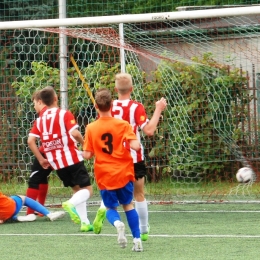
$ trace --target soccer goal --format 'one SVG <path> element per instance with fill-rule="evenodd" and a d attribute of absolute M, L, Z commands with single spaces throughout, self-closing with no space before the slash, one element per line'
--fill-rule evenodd
<path fill-rule="evenodd" d="M 60 96 L 62 106 L 67 107 L 76 115 L 83 134 L 85 125 L 94 120 L 96 115 L 92 100 L 86 88 L 86 84 L 92 94 L 100 87 L 110 88 L 115 98 L 114 87 L 114 75 L 123 70 L 133 75 L 134 85 L 133 98 L 143 103 L 151 119 L 155 106 L 155 102 L 163 96 L 167 98 L 168 107 L 160 121 L 156 134 L 152 137 L 142 136 L 146 154 L 146 162 L 148 171 L 146 190 L 148 200 L 154 203 L 200 202 L 241 202 L 256 201 L 258 192 L 259 146 L 259 94 L 260 52 L 260 6 L 232 8 L 164 13 L 42 20 L 7 22 L 0 22 L 1 45 L 0 50 L 1 83 L 8 98 L 2 98 L 0 114 L 2 122 L 0 126 L 1 131 L 0 154 L 0 180 L 4 185 L 7 194 L 24 190 L 30 169 L 32 157 L 26 143 L 28 131 L 36 116 L 30 99 L 33 91 L 47 85 L 53 85 Z M 53 199 L 66 197 L 70 191 L 64 189 L 53 173 L 50 178 L 52 186 L 48 196 Z M 251 167 L 257 176 L 249 183 L 237 183 L 236 172 L 240 167 Z M 92 162 L 86 162 L 89 172 L 93 172 Z M 72 62 L 75 61 L 80 73 L 76 69 Z"/>

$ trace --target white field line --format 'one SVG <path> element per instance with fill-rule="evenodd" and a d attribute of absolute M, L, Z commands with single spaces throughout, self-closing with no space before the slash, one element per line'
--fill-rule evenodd
<path fill-rule="evenodd" d="M 151 211 L 149 209 L 149 213 L 260 213 L 260 210 L 175 210 Z M 96 213 L 97 211 L 88 210 L 88 213 Z M 55 209 L 57 210 L 53 210 L 54 211 L 58 211 L 63 209 Z M 124 213 L 124 211 L 117 211 L 120 213 Z M 23 210 L 22 210 L 19 212 L 27 212 Z M 49 209 L 49 211 L 53 211 L 51 210 L 53 209 Z"/>
<path fill-rule="evenodd" d="M 205 235 L 201 235 L 197 234 L 199 235 L 149 235 L 149 237 L 160 238 L 260 238 L 260 235 L 217 235 L 213 234 Z M 64 236 L 70 236 L 74 237 L 79 236 L 89 236 L 94 237 L 92 236 L 97 236 L 96 234 L 86 234 L 81 233 L 79 234 L 0 234 L 0 237 L 13 236 L 57 236 L 55 237 Z M 98 236 L 109 237 L 115 237 L 118 235 L 114 234 L 99 234 Z M 130 235 L 125 235 L 131 237 L 133 237 Z"/>
<path fill-rule="evenodd" d="M 260 238 L 260 235 L 217 235 L 213 234 L 205 235 L 174 235 L 154 235 L 150 234 L 149 237 L 166 238 Z M 212 211 L 206 210 L 199 210 L 197 211 L 193 210 L 191 211 L 149 211 L 149 213 L 260 213 L 260 210 L 254 210 L 250 211 L 246 210 L 231 210 L 233 211 L 223 210 Z M 96 236 L 98 235 L 89 233 L 88 234 L 84 233 L 78 233 L 76 234 L 0 234 L 0 237 L 9 236 Z M 97 236 L 111 237 L 114 237 L 118 235 L 114 234 L 100 234 Z M 87 211 L 90 212 L 97 212 L 95 211 Z M 132 236 L 130 235 L 126 235 L 130 237 Z"/>

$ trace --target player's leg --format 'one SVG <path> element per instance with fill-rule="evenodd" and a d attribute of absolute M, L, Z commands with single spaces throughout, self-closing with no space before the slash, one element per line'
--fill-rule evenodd
<path fill-rule="evenodd" d="M 93 231 L 93 226 L 90 222 L 89 217 L 88 219 L 87 205 L 86 201 L 89 199 L 92 193 L 92 186 L 89 186 L 77 191 L 72 197 L 69 201 L 75 208 L 78 215 L 79 216 L 81 225 L 80 230 L 83 232 Z"/>
<path fill-rule="evenodd" d="M 144 163 L 144 161 L 139 162 L 134 164 L 136 182 L 135 180 L 134 185 L 134 192 L 135 204 L 135 208 L 137 212 L 138 213 L 140 226 L 141 236 L 142 241 L 146 241 L 148 238 L 149 233 L 150 229 L 148 215 L 148 206 L 147 202 L 145 198 L 145 193 L 144 189 L 146 172 L 146 167 Z"/>
<path fill-rule="evenodd" d="M 42 167 L 41 166 L 36 158 L 34 158 L 33 164 L 31 168 L 31 173 L 29 177 L 28 183 L 28 187 L 26 191 L 26 196 L 32 199 L 37 200 L 39 192 L 39 186 L 40 182 L 39 177 L 40 179 L 39 171 Z M 34 213 L 33 208 L 32 210 L 29 206 L 27 209 L 27 215 L 32 214 Z"/>
<path fill-rule="evenodd" d="M 73 222 L 77 223 L 81 223 L 81 231 L 85 232 L 86 231 L 92 231 L 93 227 L 90 223 L 87 213 L 86 201 L 91 197 L 93 192 L 92 187 L 90 183 L 90 178 L 86 169 L 83 161 L 79 163 L 62 169 L 57 171 L 58 175 L 63 182 L 65 187 L 71 186 L 74 193 L 72 197 L 67 201 L 61 204 L 64 210 L 68 212 Z"/>
<path fill-rule="evenodd" d="M 39 171 L 39 174 L 41 174 L 41 180 L 39 186 L 38 198 L 38 202 L 44 206 L 47 196 L 49 184 L 48 186 L 48 177 L 50 174 L 52 170 L 50 169 L 41 169 L 43 170 Z M 38 216 L 43 216 L 40 214 L 38 214 Z"/>
<path fill-rule="evenodd" d="M 140 252 L 144 250 L 143 249 L 140 234 L 139 222 L 139 218 L 137 212 L 133 206 L 132 200 L 133 198 L 133 183 L 129 182 L 126 186 L 122 188 L 117 191 L 117 195 L 119 200 L 119 203 L 122 204 L 123 208 L 125 212 L 128 223 L 129 226 L 133 237 L 133 246 L 132 251 Z"/>
<path fill-rule="evenodd" d="M 47 217 L 52 221 L 53 221 L 64 216 L 65 214 L 65 212 L 61 211 L 51 212 L 46 208 L 38 202 L 28 197 L 20 195 L 21 196 L 11 196 L 12 199 L 15 200 L 16 204 L 16 212 L 13 217 L 14 218 L 21 222 L 34 221 L 36 218 L 35 214 L 30 214 L 26 216 L 15 216 L 18 214 L 22 207 L 24 205 L 31 208 L 34 211 L 36 211 Z"/>
<path fill-rule="evenodd" d="M 101 204 L 96 214 L 94 221 L 93 220 L 94 233 L 99 234 L 101 231 L 103 224 L 104 221 L 106 217 L 106 208 L 103 201 L 102 199 Z"/>
<path fill-rule="evenodd" d="M 123 222 L 122 222 L 119 214 L 117 210 L 117 208 L 119 205 L 116 191 L 114 190 L 101 190 L 100 193 L 106 207 L 107 207 L 106 216 L 107 219 L 110 224 L 114 226 L 117 230 L 118 237 L 117 238 L 118 244 L 119 244 L 121 248 L 125 248 L 127 244 L 127 240 L 125 234 L 125 226 Z"/>
<path fill-rule="evenodd" d="M 51 172 L 51 169 L 43 169 L 36 158 L 35 158 L 32 166 L 31 173 L 28 183 L 28 187 L 26 192 L 26 196 L 35 200 L 38 200 L 43 206 L 44 204 L 46 199 L 48 188 L 48 177 Z M 28 207 L 27 210 L 27 216 L 28 214 L 32 214 L 34 213 L 32 209 Z"/>
<path fill-rule="evenodd" d="M 46 199 L 48 191 L 48 186 L 49 188 L 48 181 L 47 177 L 49 176 L 45 176 L 46 178 L 46 180 L 43 181 L 47 183 L 41 183 L 39 186 L 38 202 L 43 205 L 45 204 Z"/>

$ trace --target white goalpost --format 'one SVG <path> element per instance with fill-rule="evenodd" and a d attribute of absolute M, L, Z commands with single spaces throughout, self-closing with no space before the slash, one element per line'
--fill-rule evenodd
<path fill-rule="evenodd" d="M 17 160 L 13 164 L 20 177 L 26 179 L 30 168 L 31 158 L 25 142 L 28 130 L 35 117 L 29 97 L 35 89 L 47 85 L 52 85 L 59 90 L 62 106 L 71 109 L 75 114 L 83 131 L 85 125 L 95 119 L 95 111 L 91 100 L 69 58 L 72 54 L 92 93 L 101 86 L 109 87 L 113 92 L 115 74 L 121 70 L 132 74 L 135 88 L 133 98 L 144 103 L 149 117 L 151 117 L 157 100 L 165 95 L 169 104 L 153 138 L 142 136 L 142 140 L 146 148 L 146 162 L 148 170 L 147 189 L 148 198 L 151 203 L 204 202 L 241 202 L 256 201 L 256 185 L 252 182 L 238 185 L 235 175 L 237 170 L 244 166 L 251 167 L 255 172 L 258 181 L 259 141 L 258 125 L 260 106 L 257 101 L 259 97 L 256 74 L 260 72 L 260 23 L 260 5 L 256 6 L 190 11 L 76 18 L 64 18 L 65 14 L 58 19 L 0 22 L 0 35 L 3 39 L 0 54 L 1 59 L 6 61 L 0 68 L 4 72 L 3 79 L 5 84 L 16 92 L 17 102 L 13 107 L 14 119 L 5 111 L 0 115 L 2 120 L 18 130 L 17 144 L 14 149 Z M 56 178 L 51 176 L 53 184 L 49 194 L 55 204 L 61 196 L 68 196 L 67 191 L 62 188 Z M 89 171 L 93 172 L 92 161 L 86 164 Z M 0 144 L 2 150 L 10 149 L 7 144 Z M 3 131 L 10 135 L 8 126 Z"/>
<path fill-rule="evenodd" d="M 191 11 L 162 13 L 138 14 L 123 15 L 107 16 L 87 17 L 79 18 L 69 18 L 37 20 L 18 21 L 4 22 L 0 22 L 0 29 L 17 29 L 34 28 L 57 27 L 66 26 L 89 25 L 99 25 L 106 24 L 135 23 L 146 22 L 161 21 L 201 19 L 207 18 L 230 17 L 240 16 L 247 15 L 258 15 L 260 12 L 260 6 L 256 5 L 257 6 L 245 7 L 241 7 L 221 9 L 212 9 Z"/>

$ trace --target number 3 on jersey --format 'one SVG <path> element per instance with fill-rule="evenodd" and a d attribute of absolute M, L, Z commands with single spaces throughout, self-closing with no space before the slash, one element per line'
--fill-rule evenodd
<path fill-rule="evenodd" d="M 113 137 L 110 133 L 106 133 L 101 136 L 101 140 L 106 141 L 104 142 L 105 146 L 105 147 L 102 148 L 102 150 L 103 152 L 108 154 L 112 154 L 113 150 Z"/>

